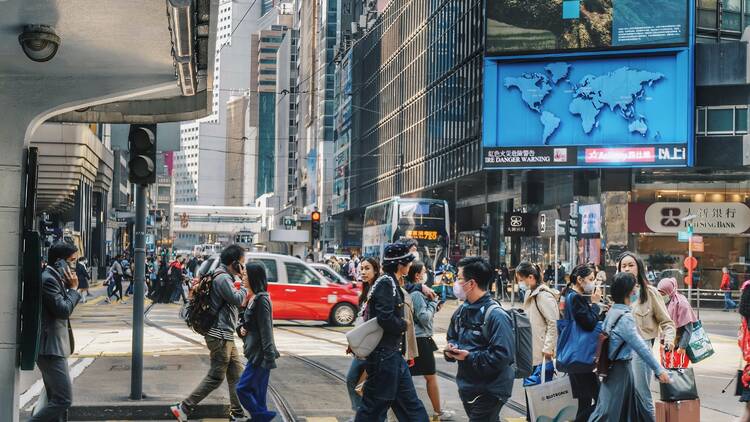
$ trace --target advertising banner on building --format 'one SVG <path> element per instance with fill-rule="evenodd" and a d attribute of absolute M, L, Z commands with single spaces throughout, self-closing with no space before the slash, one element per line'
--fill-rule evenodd
<path fill-rule="evenodd" d="M 689 37 L 689 1 L 684 0 L 494 0 L 487 2 L 486 51 L 488 55 L 507 54 L 563 52 L 587 50 L 606 50 L 620 48 L 660 47 L 687 44 Z"/>
<path fill-rule="evenodd" d="M 504 226 L 504 235 L 507 236 L 517 237 L 526 236 L 538 236 L 539 234 L 538 224 L 539 218 L 538 214 L 514 212 L 512 213 L 505 213 Z"/>
<path fill-rule="evenodd" d="M 597 235 L 601 233 L 602 218 L 601 211 L 601 204 L 592 204 L 590 205 L 583 205 L 579 206 L 579 213 L 581 216 L 581 235 Z"/>
<path fill-rule="evenodd" d="M 705 203 L 683 202 L 660 202 L 656 203 L 629 203 L 628 218 L 628 224 L 630 233 L 663 233 L 676 235 L 691 226 L 694 234 L 740 234 L 750 232 L 750 209 L 745 203 Z"/>
<path fill-rule="evenodd" d="M 483 166 L 488 169 L 515 168 L 638 167 L 669 167 L 690 165 L 692 157 L 692 94 L 689 50 L 682 49 L 658 55 L 596 58 L 567 57 L 554 61 L 521 61 L 487 60 L 485 68 L 485 98 L 483 140 Z"/>

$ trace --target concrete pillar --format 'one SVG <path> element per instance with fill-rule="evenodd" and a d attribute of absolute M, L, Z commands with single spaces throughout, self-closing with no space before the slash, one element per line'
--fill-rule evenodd
<path fill-rule="evenodd" d="M 18 114 L 4 112 L 5 116 L 0 116 L 0 142 L 3 152 L 0 156 L 0 240 L 0 291 L 0 365 L 0 421 L 18 422 L 19 386 L 19 375 L 17 347 L 17 335 L 19 324 L 19 287 L 20 243 L 22 203 L 23 149 L 28 123 L 27 119 L 18 119 Z M 13 106 L 8 106 L 0 102 L 0 109 L 13 110 Z"/>

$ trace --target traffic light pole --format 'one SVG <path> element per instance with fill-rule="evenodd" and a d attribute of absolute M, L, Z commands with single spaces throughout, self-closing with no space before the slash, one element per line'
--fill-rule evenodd
<path fill-rule="evenodd" d="M 135 232 L 134 263 L 135 261 L 133 304 L 133 326 L 131 372 L 131 387 L 130 400 L 143 400 L 143 348 L 144 326 L 144 296 L 146 251 L 145 247 L 146 215 L 146 185 L 136 185 L 135 189 L 136 193 L 135 204 L 136 211 Z"/>

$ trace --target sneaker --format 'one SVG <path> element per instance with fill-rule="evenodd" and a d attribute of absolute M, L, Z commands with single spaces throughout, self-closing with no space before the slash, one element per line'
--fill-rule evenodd
<path fill-rule="evenodd" d="M 432 418 L 432 421 L 438 422 L 441 421 L 453 421 L 456 414 L 456 412 L 452 410 L 446 409 L 445 409 L 440 413 L 435 413 Z"/>
<path fill-rule="evenodd" d="M 171 412 L 174 416 L 179 422 L 186 422 L 188 421 L 188 417 L 182 405 L 182 403 L 178 403 L 170 407 Z"/>

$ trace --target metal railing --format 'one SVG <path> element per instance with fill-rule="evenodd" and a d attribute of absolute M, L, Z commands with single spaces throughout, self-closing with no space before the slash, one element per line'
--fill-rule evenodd
<path fill-rule="evenodd" d="M 700 318 L 700 308 L 709 309 L 723 309 L 725 305 L 725 292 L 727 291 L 716 289 L 702 289 L 698 288 L 691 291 L 691 304 Z M 731 290 L 732 299 L 738 306 L 740 301 L 741 291 L 739 290 Z M 678 291 L 686 297 L 688 297 L 688 289 L 678 289 Z"/>

